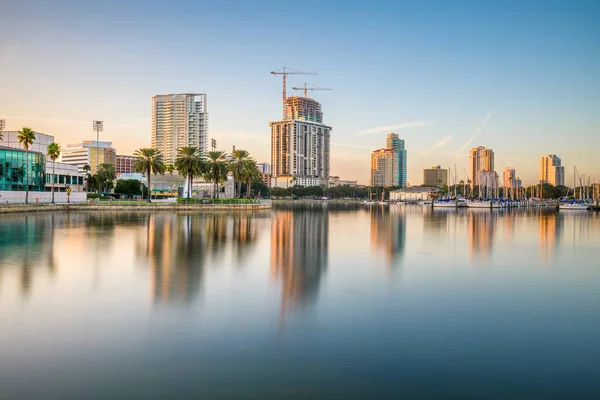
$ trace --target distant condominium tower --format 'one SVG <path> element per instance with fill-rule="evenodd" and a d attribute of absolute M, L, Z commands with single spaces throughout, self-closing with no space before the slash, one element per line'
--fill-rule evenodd
<path fill-rule="evenodd" d="M 115 170 L 116 174 L 120 174 L 133 173 L 135 169 L 133 168 L 135 160 L 135 156 L 123 155 L 116 155 Z"/>
<path fill-rule="evenodd" d="M 441 187 L 448 184 L 448 170 L 442 169 L 440 165 L 431 167 L 430 169 L 424 169 L 424 176 L 423 185 L 427 187 Z"/>
<path fill-rule="evenodd" d="M 271 132 L 271 172 L 272 176 L 271 185 L 275 187 L 285 187 L 297 185 L 306 186 L 328 186 L 330 167 L 330 133 L 332 128 L 323 123 L 323 114 L 321 110 L 321 104 L 311 98 L 295 96 L 286 98 L 286 114 L 284 120 L 270 122 Z"/>
<path fill-rule="evenodd" d="M 152 98 L 152 130 L 151 145 L 162 152 L 164 164 L 174 164 L 179 147 L 192 146 L 198 147 L 202 152 L 206 151 L 208 136 L 207 94 L 185 93 L 183 94 L 173 94 L 157 95 Z"/>
<path fill-rule="evenodd" d="M 374 151 L 371 154 L 371 172 L 370 185 L 373 186 L 386 186 L 384 187 L 398 186 L 399 167 L 400 167 L 398 152 L 393 149 L 386 149 L 382 148 Z"/>
<path fill-rule="evenodd" d="M 564 185 L 564 168 L 561 164 L 561 160 L 558 156 L 554 155 L 546 155 L 541 157 L 540 162 L 540 183 L 548 183 L 555 186 Z"/>
<path fill-rule="evenodd" d="M 372 186 L 394 186 L 405 187 L 407 178 L 406 165 L 407 157 L 404 140 L 400 139 L 398 134 L 391 133 L 386 136 L 386 148 L 379 149 L 372 152 L 371 157 L 371 177 L 370 181 Z"/>
<path fill-rule="evenodd" d="M 494 171 L 494 153 L 492 149 L 487 149 L 483 146 L 479 146 L 479 147 L 471 149 L 469 153 L 470 157 L 470 177 L 472 180 L 471 187 L 482 185 L 487 183 L 488 186 L 491 186 L 488 178 L 484 184 L 483 179 L 488 177 L 491 174 L 481 174 L 484 172 L 490 172 Z"/>
<path fill-rule="evenodd" d="M 407 152 L 405 148 L 405 141 L 399 138 L 399 135 L 395 133 L 389 133 L 386 138 L 386 149 L 392 149 L 397 151 L 398 155 L 398 161 L 399 165 L 398 170 L 398 184 L 393 186 L 406 187 L 407 179 Z"/>

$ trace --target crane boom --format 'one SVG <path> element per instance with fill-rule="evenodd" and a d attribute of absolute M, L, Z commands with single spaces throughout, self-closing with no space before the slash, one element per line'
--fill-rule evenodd
<path fill-rule="evenodd" d="M 317 73 L 311 72 L 304 72 L 291 69 L 291 70 L 283 66 L 283 71 L 271 71 L 271 75 L 283 75 L 283 94 L 282 92 L 283 117 L 285 120 L 286 112 L 285 104 L 287 96 L 286 89 L 287 79 L 287 75 L 317 75 Z"/>
<path fill-rule="evenodd" d="M 303 87 L 294 87 L 291 89 L 296 90 L 300 90 L 304 91 L 304 97 L 307 97 L 307 91 L 310 90 L 312 91 L 317 90 L 323 90 L 330 91 L 334 90 L 330 88 L 312 87 L 307 87 L 307 82 L 306 84 L 305 82 Z"/>

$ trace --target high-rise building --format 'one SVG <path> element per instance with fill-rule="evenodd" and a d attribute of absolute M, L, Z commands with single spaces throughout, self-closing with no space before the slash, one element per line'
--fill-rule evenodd
<path fill-rule="evenodd" d="M 187 146 L 194 146 L 205 152 L 208 139 L 208 127 L 207 94 L 185 93 L 183 94 L 175 94 L 157 95 L 152 98 L 152 129 L 151 146 L 161 151 L 165 164 L 174 164 L 178 149 Z"/>
<path fill-rule="evenodd" d="M 271 165 L 268 163 L 257 163 L 257 166 L 262 176 L 263 181 L 267 187 L 271 187 L 272 182 L 271 181 Z"/>
<path fill-rule="evenodd" d="M 400 167 L 398 152 L 393 149 L 383 149 L 376 150 L 371 153 L 371 171 L 370 186 L 383 186 L 385 187 L 398 186 L 399 167 Z"/>
<path fill-rule="evenodd" d="M 371 179 L 370 181 L 372 186 L 394 186 L 405 187 L 407 174 L 406 171 L 406 152 L 404 140 L 400 139 L 396 133 L 391 133 L 386 136 L 386 148 L 379 149 L 372 152 L 371 157 Z"/>
<path fill-rule="evenodd" d="M 297 185 L 306 186 L 327 186 L 330 172 L 330 133 L 332 128 L 323 123 L 323 114 L 321 110 L 321 104 L 311 98 L 295 96 L 286 99 L 286 115 L 284 120 L 270 122 L 271 132 L 271 168 L 272 177 L 271 184 L 275 187 L 285 187 Z"/>
<path fill-rule="evenodd" d="M 448 184 L 448 170 L 444 169 L 441 169 L 441 166 L 434 166 L 429 169 L 424 169 L 424 176 L 423 185 L 427 187 L 441 187 Z"/>
<path fill-rule="evenodd" d="M 135 157 L 127 155 L 116 155 L 115 170 L 117 174 L 132 173 L 134 172 L 133 166 L 135 161 Z"/>
<path fill-rule="evenodd" d="M 555 186 L 564 185 L 564 168 L 561 164 L 561 160 L 558 156 L 554 155 L 546 155 L 541 157 L 540 164 L 540 183 L 548 183 Z"/>
<path fill-rule="evenodd" d="M 405 140 L 399 139 L 399 135 L 395 133 L 389 133 L 386 138 L 386 149 L 392 149 L 398 151 L 398 161 L 399 165 L 398 172 L 398 184 L 394 186 L 406 187 L 407 179 L 407 152 L 405 148 Z"/>
<path fill-rule="evenodd" d="M 483 146 L 479 146 L 479 147 L 471 149 L 469 153 L 470 157 L 470 175 L 472 180 L 471 187 L 478 186 L 484 184 L 483 180 L 484 176 L 480 173 L 494 171 L 494 153 L 492 149 L 487 149 Z M 486 174 L 484 178 L 488 178 Z"/>
<path fill-rule="evenodd" d="M 112 146 L 112 142 L 99 142 L 92 140 L 82 141 L 82 144 L 72 144 L 62 149 L 61 157 L 61 161 L 66 164 L 77 165 L 80 172 L 83 172 L 83 168 L 86 164 L 90 166 L 90 173 L 94 175 L 97 171 L 97 165 L 105 163 L 112 164 L 116 164 L 116 150 Z"/>
<path fill-rule="evenodd" d="M 507 188 L 510 187 L 515 188 L 516 182 L 516 173 L 514 168 L 512 167 L 506 167 L 504 171 L 503 178 L 503 187 Z"/>

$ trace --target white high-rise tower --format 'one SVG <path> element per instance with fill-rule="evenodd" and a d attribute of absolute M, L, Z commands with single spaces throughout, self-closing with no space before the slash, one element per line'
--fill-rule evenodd
<path fill-rule="evenodd" d="M 162 152 L 164 164 L 170 164 L 174 163 L 178 149 L 185 146 L 197 146 L 202 152 L 206 151 L 208 139 L 208 127 L 207 94 L 185 93 L 183 94 L 175 94 L 157 95 L 152 98 L 152 136 L 151 145 Z"/>

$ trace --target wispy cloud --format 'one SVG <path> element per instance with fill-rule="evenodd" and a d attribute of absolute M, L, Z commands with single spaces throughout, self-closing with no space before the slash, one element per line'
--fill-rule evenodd
<path fill-rule="evenodd" d="M 481 122 L 469 140 L 457 151 L 456 155 L 457 159 L 460 155 L 462 153 L 466 150 L 477 137 L 485 126 L 492 115 L 490 111 L 488 113 Z"/>
<path fill-rule="evenodd" d="M 363 149 L 369 150 L 369 148 L 368 146 L 360 145 L 349 144 L 336 142 L 331 142 L 331 146 L 334 147 L 343 147 L 360 149 L 365 150 Z"/>
<path fill-rule="evenodd" d="M 354 136 L 360 136 L 373 134 L 387 132 L 391 132 L 397 130 L 410 128 L 415 127 L 425 126 L 435 124 L 435 121 L 418 121 L 416 122 L 412 122 L 386 126 L 381 126 L 368 129 L 359 132 Z"/>
<path fill-rule="evenodd" d="M 452 137 L 450 136 L 446 136 L 438 141 L 433 145 L 433 149 L 436 149 L 441 147 L 445 145 L 451 141 L 452 139 Z"/>

